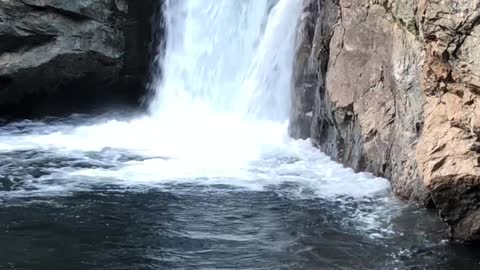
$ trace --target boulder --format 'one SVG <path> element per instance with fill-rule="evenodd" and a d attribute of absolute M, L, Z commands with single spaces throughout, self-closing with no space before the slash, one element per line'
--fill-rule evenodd
<path fill-rule="evenodd" d="M 148 45 L 150 41 L 150 18 L 153 13 L 153 1 L 101 0 L 17 0 L 13 1 L 0 1 L 0 115 L 30 116 L 36 114 L 52 114 L 56 112 L 78 112 L 85 108 L 96 108 L 110 104 L 137 103 L 138 98 L 143 94 L 143 85 L 148 65 Z"/>

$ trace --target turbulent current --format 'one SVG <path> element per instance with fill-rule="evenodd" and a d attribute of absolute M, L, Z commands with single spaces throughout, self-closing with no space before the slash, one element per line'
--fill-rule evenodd
<path fill-rule="evenodd" d="M 445 229 L 434 214 L 406 206 L 391 196 L 387 180 L 353 172 L 332 161 L 307 141 L 292 140 L 287 135 L 292 66 L 295 49 L 296 24 L 299 19 L 303 0 L 166 0 L 163 7 L 166 42 L 154 60 L 160 68 L 151 84 L 154 90 L 147 115 L 112 114 L 98 116 L 84 115 L 1 124 L 0 132 L 0 269 L 478 269 L 480 265 L 474 250 L 447 244 L 443 233 Z"/>

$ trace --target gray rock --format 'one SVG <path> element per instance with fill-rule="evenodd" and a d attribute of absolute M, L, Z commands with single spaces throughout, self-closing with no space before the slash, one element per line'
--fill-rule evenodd
<path fill-rule="evenodd" d="M 101 0 L 79 0 L 75 1 L 57 0 L 10 0 L 0 2 L 0 114 L 23 114 L 27 115 L 38 112 L 54 113 L 56 105 L 67 104 L 64 110 L 68 112 L 76 112 L 76 106 L 88 104 L 93 107 L 109 100 L 121 102 L 140 95 L 148 64 L 148 45 L 151 35 L 149 26 L 135 34 L 131 34 L 146 24 L 150 26 L 149 20 L 153 12 L 153 1 Z M 142 53 L 138 52 L 141 46 Z"/>

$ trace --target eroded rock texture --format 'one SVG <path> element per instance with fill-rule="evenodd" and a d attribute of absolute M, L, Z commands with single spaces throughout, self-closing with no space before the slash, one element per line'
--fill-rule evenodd
<path fill-rule="evenodd" d="M 298 38 L 291 127 L 291 134 L 296 137 L 311 137 L 313 142 L 334 159 L 359 171 L 367 171 L 391 179 L 393 190 L 398 196 L 431 207 L 437 207 L 441 216 L 449 225 L 452 238 L 462 240 L 480 240 L 480 138 L 480 0 L 305 0 Z"/>
<path fill-rule="evenodd" d="M 13 114 L 28 115 L 36 113 L 52 113 L 57 110 L 73 112 L 85 105 L 94 108 L 99 105 L 128 102 L 136 99 L 142 90 L 143 77 L 146 73 L 149 32 L 149 15 L 153 10 L 152 5 L 153 1 L 147 1 L 105 0 L 0 0 L 0 115 Z"/>

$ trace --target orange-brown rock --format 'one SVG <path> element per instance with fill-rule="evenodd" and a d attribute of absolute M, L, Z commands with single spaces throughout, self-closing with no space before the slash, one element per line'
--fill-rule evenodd
<path fill-rule="evenodd" d="M 301 49 L 295 68 L 295 84 L 290 133 L 297 137 L 311 137 L 314 143 L 333 158 L 358 171 L 367 171 L 390 179 L 394 193 L 403 198 L 430 207 L 436 207 L 444 221 L 450 226 L 450 234 L 453 239 L 471 241 L 480 240 L 480 12 L 480 0 L 305 0 L 305 12 L 309 18 L 308 23 L 303 22 L 298 39 Z M 300 118 L 303 125 L 297 125 Z"/>

